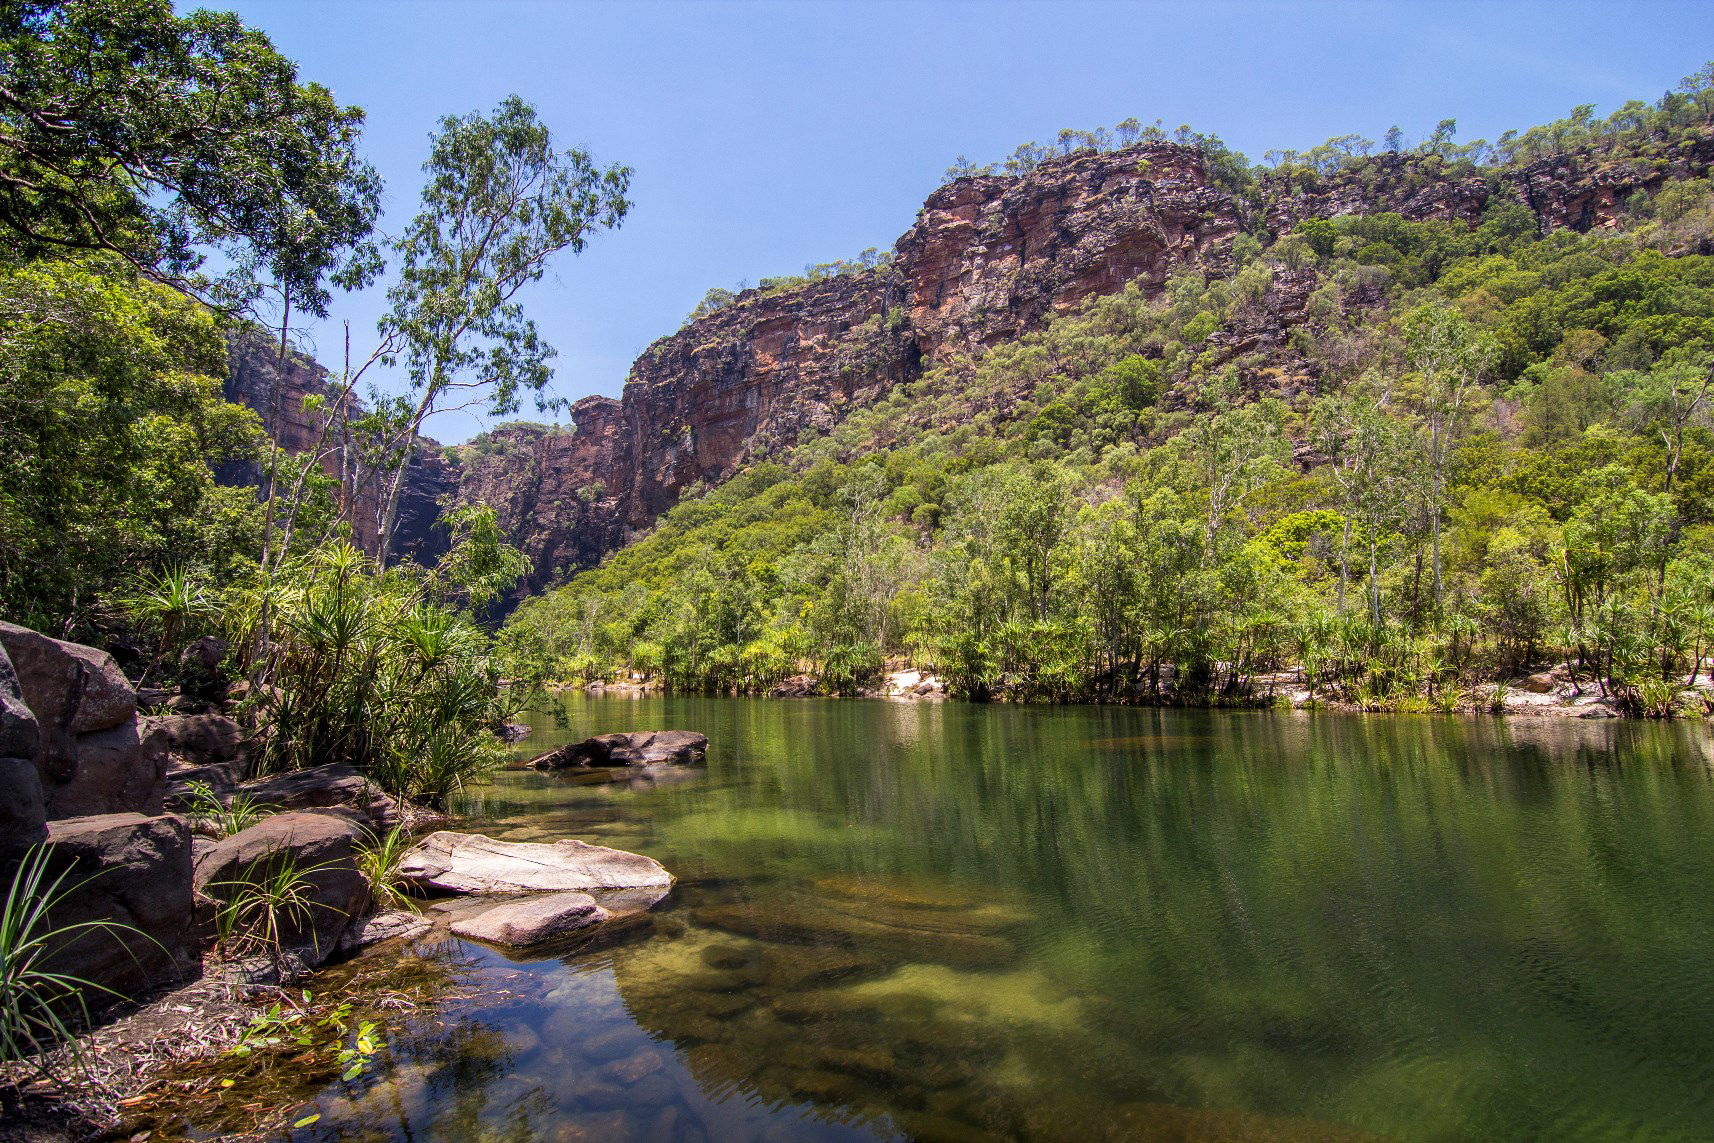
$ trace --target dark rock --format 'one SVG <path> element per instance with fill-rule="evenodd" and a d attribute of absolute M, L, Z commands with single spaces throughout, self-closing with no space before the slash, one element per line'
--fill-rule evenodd
<path fill-rule="evenodd" d="M 323 766 L 285 773 L 242 783 L 237 790 L 261 805 L 277 810 L 334 809 L 345 811 L 379 829 L 389 829 L 403 821 L 406 816 L 399 802 L 347 764 L 331 763 Z"/>
<path fill-rule="evenodd" d="M 0 645 L 0 756 L 31 759 L 36 755 L 40 742 L 40 732 L 36 717 L 26 701 L 16 673 L 2 645 Z"/>
<path fill-rule="evenodd" d="M 526 724 L 514 722 L 507 722 L 502 725 L 497 735 L 504 743 L 515 743 L 529 738 L 532 733 L 532 728 Z"/>
<path fill-rule="evenodd" d="M 254 881 L 289 861 L 299 872 L 314 902 L 307 915 L 283 917 L 282 946 L 303 951 L 305 962 L 318 965 L 334 953 L 348 927 L 367 912 L 371 901 L 370 885 L 357 867 L 355 849 L 363 835 L 362 827 L 348 818 L 330 813 L 290 812 L 277 814 L 223 840 L 195 860 L 195 886 L 198 892 L 213 899 L 230 899 L 242 883 Z"/>
<path fill-rule="evenodd" d="M 191 838 L 183 822 L 175 817 L 121 813 L 53 821 L 48 828 L 54 872 L 68 871 L 67 885 L 78 886 L 49 916 L 55 927 L 94 921 L 112 921 L 128 930 L 90 929 L 52 956 L 49 968 L 125 993 L 181 979 L 195 972 L 198 962 L 194 926 Z M 99 996 L 90 996 L 92 1007 L 98 1006 Z"/>
<path fill-rule="evenodd" d="M 135 718 L 135 691 L 110 655 L 94 648 L 58 640 L 12 624 L 0 623 L 0 642 L 11 668 L 11 686 L 0 685 L 0 691 L 14 690 L 33 714 L 39 737 L 32 759 L 37 768 L 46 813 L 50 819 L 130 812 L 152 815 L 160 813 L 165 785 L 165 759 L 143 756 Z M 5 704 L 5 736 L 21 741 L 28 738 L 28 730 L 13 702 Z"/>
<path fill-rule="evenodd" d="M 182 694 L 206 701 L 216 702 L 224 698 L 230 681 L 221 667 L 229 651 L 228 643 L 212 636 L 202 636 L 186 647 L 180 656 L 178 684 Z"/>
<path fill-rule="evenodd" d="M 0 757 L 0 856 L 26 848 L 45 839 L 47 816 L 39 775 L 34 762 L 26 758 Z"/>
<path fill-rule="evenodd" d="M 169 764 L 165 805 L 172 812 L 186 812 L 192 805 L 192 785 L 197 784 L 207 786 L 210 792 L 224 803 L 228 803 L 239 787 L 233 764 L 216 764 L 189 766 Z"/>
<path fill-rule="evenodd" d="M 63 780 L 43 783 L 49 818 L 72 817 L 131 812 L 153 815 L 162 812 L 166 781 L 166 758 L 150 757 L 143 752 L 134 720 L 120 725 L 74 738 L 68 763 L 47 772 L 53 775 L 65 774 Z M 37 757 L 38 769 L 42 768 L 44 759 Z"/>
<path fill-rule="evenodd" d="M 74 736 L 113 728 L 133 719 L 135 712 L 135 692 L 111 655 L 92 647 L 56 640 L 27 628 L 0 622 L 0 646 L 4 646 L 21 686 L 23 697 L 40 723 L 44 738 L 56 732 Z"/>
<path fill-rule="evenodd" d="M 679 765 L 694 765 L 706 762 L 707 737 L 699 733 L 684 731 L 635 731 L 603 734 L 544 753 L 531 760 L 527 765 L 537 769 L 559 769 L 575 767 L 666 764 Z"/>
<path fill-rule="evenodd" d="M 143 716 L 139 721 L 139 729 L 144 751 L 170 755 L 169 767 L 174 762 L 186 766 L 199 767 L 232 763 L 238 758 L 243 736 L 238 723 L 223 714 L 201 713 L 163 716 Z"/>

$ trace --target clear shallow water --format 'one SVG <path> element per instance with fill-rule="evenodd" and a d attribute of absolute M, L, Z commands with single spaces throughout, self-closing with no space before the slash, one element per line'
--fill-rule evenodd
<path fill-rule="evenodd" d="M 812 701 L 570 698 L 568 730 L 543 717 L 521 754 L 608 729 L 702 729 L 712 741 L 707 775 L 642 790 L 513 771 L 467 800 L 471 828 L 516 841 L 571 836 L 651 853 L 681 877 L 652 934 L 612 947 L 521 960 L 457 940 L 415 951 L 448 975 L 444 1003 L 393 1023 L 387 1060 L 373 1075 L 317 1096 L 323 1118 L 298 1138 L 558 1140 L 921 1139 L 1714 1139 L 1714 754 L 1706 727 Z"/>

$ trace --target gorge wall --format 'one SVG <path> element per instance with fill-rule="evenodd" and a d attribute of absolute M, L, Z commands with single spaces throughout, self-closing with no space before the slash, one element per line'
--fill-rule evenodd
<path fill-rule="evenodd" d="M 1714 162 L 1714 135 L 1705 134 L 1672 161 L 1608 162 L 1568 155 L 1515 171 L 1454 175 L 1419 155 L 1381 156 L 1307 187 L 1270 176 L 1244 194 L 1231 189 L 1195 147 L 1158 143 L 1050 160 L 1026 175 L 961 177 L 931 193 L 889 264 L 781 290 L 754 290 L 652 344 L 634 363 L 619 399 L 589 396 L 572 407 L 572 426 L 508 425 L 476 439 L 450 464 L 426 447 L 411 475 L 404 550 L 425 558 L 434 556 L 436 504 L 487 502 L 532 563 L 531 591 L 547 587 L 620 546 L 696 485 L 718 484 L 758 457 L 830 426 L 934 366 L 1037 329 L 1053 314 L 1134 283 L 1153 293 L 1184 269 L 1218 273 L 1228 265 L 1233 240 L 1247 228 L 1283 232 L 1303 218 L 1394 211 L 1411 220 L 1441 219 L 1473 224 L 1495 195 L 1523 202 L 1543 230 L 1611 226 L 1632 194 Z M 231 395 L 253 405 L 271 384 L 272 355 L 236 355 Z M 298 449 L 315 430 L 286 414 L 275 429 L 283 444 Z M 307 360 L 288 370 L 287 389 L 309 392 L 324 375 Z M 1290 323 L 1291 305 L 1277 306 L 1275 324 Z M 1281 336 L 1276 329 L 1255 331 L 1260 340 Z"/>

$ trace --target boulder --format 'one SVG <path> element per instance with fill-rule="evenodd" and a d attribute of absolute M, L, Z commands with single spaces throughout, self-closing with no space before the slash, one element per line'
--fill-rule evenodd
<path fill-rule="evenodd" d="M 35 763 L 26 758 L 0 757 L 0 855 L 15 853 L 45 839 L 47 818 L 44 797 Z"/>
<path fill-rule="evenodd" d="M 356 864 L 356 847 L 364 835 L 360 825 L 346 816 L 319 812 L 277 813 L 199 853 L 195 863 L 195 888 L 201 895 L 218 900 L 230 900 L 245 885 L 278 870 L 280 862 L 291 862 L 307 885 L 307 893 L 313 902 L 306 914 L 283 917 L 281 946 L 301 952 L 306 964 L 320 964 L 334 953 L 348 928 L 368 911 L 371 903 L 370 885 Z"/>
<path fill-rule="evenodd" d="M 10 666 L 9 684 L 0 684 L 0 691 L 15 691 L 34 717 L 39 739 L 31 756 L 37 769 L 47 815 L 50 819 L 134 812 L 149 815 L 160 814 L 165 786 L 165 759 L 145 757 L 138 737 L 135 692 L 111 656 L 94 648 L 58 640 L 12 624 L 0 623 L 0 642 Z M 1 702 L 0 735 L 13 741 L 29 737 L 13 704 Z"/>
<path fill-rule="evenodd" d="M 52 872 L 67 874 L 66 886 L 77 886 L 50 911 L 50 924 L 59 927 L 104 920 L 125 928 L 91 928 L 54 952 L 46 967 L 126 994 L 193 976 L 200 962 L 194 925 L 191 839 L 184 823 L 174 816 L 124 813 L 56 820 L 48 826 Z M 89 996 L 93 1008 L 101 997 Z"/>
<path fill-rule="evenodd" d="M 505 894 L 544 891 L 581 891 L 671 886 L 673 877 L 657 862 L 645 856 L 568 839 L 550 843 L 508 843 L 473 834 L 439 830 L 425 838 L 402 859 L 397 871 L 404 880 L 421 888 L 457 893 Z"/>
<path fill-rule="evenodd" d="M 197 767 L 229 764 L 237 760 L 242 739 L 242 731 L 236 722 L 221 713 L 145 716 L 139 720 L 139 733 L 145 753 L 170 755 L 170 761 Z"/>
<path fill-rule="evenodd" d="M 40 733 L 37 721 L 23 694 L 18 677 L 4 649 L 0 645 L 0 756 L 29 759 L 34 757 L 39 747 Z"/>
<path fill-rule="evenodd" d="M 1532 694 L 1552 694 L 1557 688 L 1560 682 L 1552 673 L 1544 671 L 1529 675 L 1515 685 Z"/>
<path fill-rule="evenodd" d="M 347 764 L 331 763 L 323 766 L 288 772 L 242 783 L 237 791 L 261 805 L 277 810 L 334 809 L 359 818 L 380 829 L 388 829 L 404 820 L 405 816 L 399 802 Z"/>
<path fill-rule="evenodd" d="M 21 684 L 23 696 L 42 727 L 44 738 L 55 732 L 74 736 L 113 728 L 135 718 L 135 692 L 113 658 L 105 652 L 84 645 L 56 640 L 27 628 L 0 622 L 0 646 L 4 647 Z"/>
<path fill-rule="evenodd" d="M 606 921 L 610 914 L 586 893 L 569 891 L 535 895 L 505 903 L 472 916 L 458 919 L 451 924 L 451 931 L 460 936 L 512 947 L 526 947 L 569 934 Z"/>
<path fill-rule="evenodd" d="M 49 819 L 130 812 L 152 815 L 162 813 L 166 782 L 166 757 L 147 755 L 142 749 L 135 721 L 127 721 L 117 727 L 78 736 L 70 742 L 70 754 L 49 762 L 46 749 L 36 762 L 42 775 Z"/>
<path fill-rule="evenodd" d="M 178 681 L 181 694 L 197 699 L 214 702 L 224 698 L 228 687 L 228 680 L 221 667 L 230 648 L 226 642 L 212 636 L 202 636 L 186 647 L 180 656 Z"/>
<path fill-rule="evenodd" d="M 527 765 L 537 769 L 558 769 L 574 767 L 665 764 L 690 765 L 706 763 L 707 737 L 699 733 L 686 731 L 632 731 L 599 735 L 546 752 L 531 760 Z"/>

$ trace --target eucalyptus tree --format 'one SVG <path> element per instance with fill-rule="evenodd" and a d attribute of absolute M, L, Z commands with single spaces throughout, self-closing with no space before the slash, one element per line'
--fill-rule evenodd
<path fill-rule="evenodd" d="M 409 389 L 385 403 L 387 472 L 379 509 L 376 557 L 384 564 L 390 550 L 405 473 L 424 421 L 435 412 L 477 407 L 496 417 L 514 412 L 528 393 L 543 412 L 556 406 L 546 393 L 554 354 L 516 298 L 524 287 L 541 279 L 555 254 L 582 252 L 591 234 L 618 226 L 629 209 L 630 168 L 620 165 L 600 169 L 584 150 L 556 150 L 551 132 L 531 105 L 514 95 L 503 100 L 490 117 L 477 113 L 443 118 L 431 142 L 420 212 L 391 247 L 399 265 L 380 330 L 388 359 L 403 366 Z"/>
<path fill-rule="evenodd" d="M 1447 466 L 1453 449 L 1465 429 L 1482 393 L 1482 385 L 1499 357 L 1499 346 L 1492 336 L 1474 326 L 1456 310 L 1432 305 L 1419 308 L 1404 318 L 1406 356 L 1418 382 L 1414 397 L 1423 422 L 1427 468 L 1423 501 L 1431 535 L 1433 597 L 1437 607 L 1442 599 L 1441 521 L 1447 507 Z"/>

